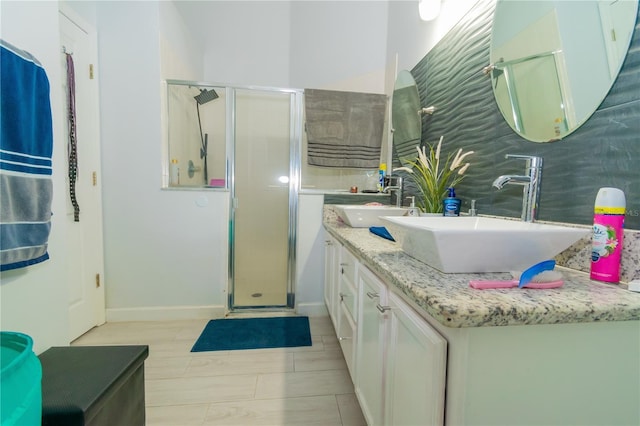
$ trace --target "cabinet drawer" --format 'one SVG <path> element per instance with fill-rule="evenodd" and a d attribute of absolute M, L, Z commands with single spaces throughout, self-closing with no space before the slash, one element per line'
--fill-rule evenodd
<path fill-rule="evenodd" d="M 349 252 L 346 248 L 342 247 L 341 246 L 340 266 L 340 276 L 344 278 L 354 286 L 356 282 L 356 271 L 357 261 L 354 255 Z"/>
<path fill-rule="evenodd" d="M 340 319 L 339 323 L 338 338 L 352 381 L 355 380 L 354 362 L 355 354 L 355 348 L 356 326 L 351 317 L 347 312 L 344 304 L 340 304 L 340 311 L 339 315 Z"/>
<path fill-rule="evenodd" d="M 341 304 L 343 304 L 350 316 L 355 319 L 356 317 L 357 295 L 356 287 L 346 280 L 341 280 L 339 292 L 339 297 Z"/>

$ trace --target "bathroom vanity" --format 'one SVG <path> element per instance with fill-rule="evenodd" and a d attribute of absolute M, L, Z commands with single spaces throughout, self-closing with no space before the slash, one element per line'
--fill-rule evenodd
<path fill-rule="evenodd" d="M 564 287 L 548 290 L 521 289 L 479 290 L 469 288 L 469 279 L 509 279 L 511 274 L 499 273 L 473 274 L 444 274 L 406 255 L 397 244 L 374 235 L 365 228 L 351 228 L 340 222 L 330 206 L 325 206 L 325 300 L 349 369 L 363 413 L 369 424 L 526 425 L 536 424 L 627 425 L 640 423 L 640 295 L 617 286 L 590 281 L 587 274 L 563 268 Z"/>

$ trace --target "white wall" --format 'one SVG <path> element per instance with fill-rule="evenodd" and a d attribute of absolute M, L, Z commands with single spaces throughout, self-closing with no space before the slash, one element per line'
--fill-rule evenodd
<path fill-rule="evenodd" d="M 201 39 L 205 50 L 204 65 L 204 77 L 206 81 L 237 85 L 249 85 L 279 87 L 289 87 L 289 26 L 290 18 L 289 1 L 210 1 L 208 2 L 175 2 L 175 8 L 191 22 L 196 22 L 190 28 L 196 38 Z"/>
<path fill-rule="evenodd" d="M 175 9 L 190 22 L 196 22 L 190 28 L 195 38 L 200 38 L 205 52 L 204 78 L 210 82 L 273 87 L 318 88 L 382 93 L 384 86 L 385 47 L 387 34 L 387 3 L 382 1 L 215 1 L 211 2 L 176 2 Z"/>
<path fill-rule="evenodd" d="M 398 56 L 398 70 L 406 69 L 410 71 L 479 0 L 442 0 L 442 8 L 439 17 L 432 21 L 424 21 L 420 20 L 417 1 L 389 1 L 387 51 L 385 56 L 389 59 Z"/>
<path fill-rule="evenodd" d="M 169 1 L 159 2 L 159 13 L 161 61 L 161 74 L 163 78 L 198 81 L 203 80 L 204 62 L 204 47 L 202 41 L 194 37 L 175 7 L 174 3 Z"/>
<path fill-rule="evenodd" d="M 227 194 L 223 192 L 161 190 L 162 159 L 161 90 L 161 36 L 172 32 L 162 30 L 160 8 L 157 2 L 97 2 L 97 11 L 101 73 L 101 104 L 105 253 L 105 273 L 107 304 L 107 320 L 200 317 L 211 317 L 224 305 L 226 284 Z M 173 37 L 170 42 L 180 42 L 179 37 Z"/>
<path fill-rule="evenodd" d="M 61 89 L 61 55 L 59 41 L 58 4 L 54 2 L 1 1 L 0 6 L 1 21 L 0 37 L 10 43 L 33 54 L 42 64 L 49 78 L 54 131 L 53 176 L 54 197 L 52 204 L 52 228 L 49 241 L 50 260 L 26 268 L 2 273 L 0 277 L 0 329 L 21 332 L 30 335 L 34 341 L 34 352 L 39 353 L 54 345 L 65 345 L 69 343 L 68 310 L 67 268 L 72 259 L 68 259 L 65 246 L 65 222 L 67 189 L 65 183 L 66 157 L 66 141 L 63 134 L 63 95 Z"/>
<path fill-rule="evenodd" d="M 324 302 L 324 264 L 325 236 L 322 223 L 324 197 L 320 194 L 313 195 L 309 194 L 301 194 L 299 198 L 296 264 L 296 277 L 298 285 L 296 289 L 296 308 L 299 313 L 309 315 L 326 315 L 327 313 Z"/>
<path fill-rule="evenodd" d="M 198 80 L 195 41 L 200 38 L 205 51 L 202 80 L 235 84 L 291 87 L 290 75 L 296 73 L 302 85 L 302 72 L 309 72 L 307 88 L 317 82 L 331 86 L 327 75 L 339 85 L 362 76 L 365 83 L 352 90 L 379 91 L 384 88 L 384 51 L 386 6 L 375 5 L 369 15 L 369 26 L 355 20 L 353 6 L 344 10 L 346 17 L 341 21 L 324 6 L 301 10 L 285 2 L 181 2 L 173 4 L 180 16 L 200 19 L 200 24 L 186 28 L 170 6 L 153 2 L 97 2 L 96 18 L 98 27 L 103 79 L 101 83 L 103 140 L 107 320 L 192 316 L 209 317 L 220 313 L 226 304 L 228 192 L 182 191 L 160 191 L 162 160 L 159 81 L 171 78 Z M 322 304 L 322 293 L 316 281 L 301 279 L 298 301 L 307 305 Z M 303 66 L 322 46 L 321 39 L 331 33 L 340 49 L 332 41 L 324 47 L 324 59 L 308 71 Z M 296 47 L 307 41 L 313 48 L 299 58 L 290 51 L 290 31 L 295 30 Z M 297 20 L 324 22 L 324 32 L 308 31 Z M 332 60 L 329 52 L 341 50 L 340 55 Z M 313 266 L 304 265 L 301 274 Z M 135 170 L 135 177 L 129 173 L 125 170 Z M 198 206 L 206 198 L 208 205 Z M 347 44 L 354 37 L 359 41 Z"/>
<path fill-rule="evenodd" d="M 291 3 L 291 43 L 290 50 L 291 62 L 290 83 L 293 87 L 356 91 L 375 93 L 384 93 L 385 48 L 387 35 L 387 2 L 379 1 L 321 1 L 295 2 Z"/>

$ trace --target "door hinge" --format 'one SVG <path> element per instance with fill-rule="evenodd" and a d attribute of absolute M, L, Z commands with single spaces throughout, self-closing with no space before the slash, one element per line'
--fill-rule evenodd
<path fill-rule="evenodd" d="M 101 284 L 100 281 L 100 275 L 98 272 L 95 276 L 95 280 L 96 288 L 99 288 Z"/>
<path fill-rule="evenodd" d="M 93 64 L 89 64 L 89 77 L 90 79 L 94 79 L 94 66 Z"/>
<path fill-rule="evenodd" d="M 94 171 L 92 173 L 92 180 L 93 186 L 97 186 L 97 173 L 98 172 Z"/>

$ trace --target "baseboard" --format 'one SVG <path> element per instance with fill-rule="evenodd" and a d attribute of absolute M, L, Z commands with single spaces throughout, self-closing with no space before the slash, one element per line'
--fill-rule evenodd
<path fill-rule="evenodd" d="M 224 306 L 160 306 L 156 307 L 117 308 L 111 309 L 106 309 L 106 322 L 141 321 L 162 321 L 177 320 L 200 319 L 208 319 L 223 318 L 226 310 Z"/>
<path fill-rule="evenodd" d="M 173 307 L 160 306 L 156 307 L 113 308 L 106 309 L 106 322 L 113 322 L 142 321 L 163 321 L 197 319 L 209 319 L 224 318 L 226 311 L 225 306 L 181 306 Z M 296 306 L 296 314 L 312 317 L 327 316 L 328 312 L 324 303 L 301 303 Z"/>
<path fill-rule="evenodd" d="M 328 312 L 326 307 L 324 303 L 300 303 L 296 305 L 296 310 L 297 314 L 311 317 L 328 316 Z"/>

